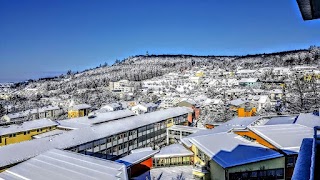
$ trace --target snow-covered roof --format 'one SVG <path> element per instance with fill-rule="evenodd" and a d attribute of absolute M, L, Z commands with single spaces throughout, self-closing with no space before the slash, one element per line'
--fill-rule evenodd
<path fill-rule="evenodd" d="M 121 110 L 117 111 L 114 111 L 110 112 L 93 114 L 90 119 L 89 116 L 82 117 L 69 119 L 58 121 L 59 125 L 59 127 L 64 128 L 72 129 L 76 129 L 85 127 L 98 124 L 104 123 L 110 121 L 116 120 L 132 116 L 136 115 L 131 111 L 129 110 Z"/>
<path fill-rule="evenodd" d="M 55 148 L 60 149 L 64 149 L 72 147 L 103 138 L 116 134 L 141 127 L 150 124 L 160 122 L 167 119 L 185 114 L 192 112 L 192 109 L 185 107 L 176 107 L 174 108 L 166 109 L 136 116 L 129 117 L 119 120 L 101 124 L 96 126 L 86 127 L 66 132 L 62 134 L 54 136 L 39 139 L 35 139 L 30 141 L 26 141 L 18 143 L 0 147 L 0 168 L 7 165 L 14 164 L 26 160 L 42 153 L 48 150 Z"/>
<path fill-rule="evenodd" d="M 6 115 L 11 119 L 21 118 L 26 117 L 29 115 L 39 113 L 41 113 L 52 110 L 57 110 L 61 109 L 57 106 L 45 106 L 47 107 L 43 107 L 34 109 L 30 109 L 28 110 L 15 113 L 11 113 Z"/>
<path fill-rule="evenodd" d="M 240 92 L 244 92 L 247 90 L 245 89 L 233 88 L 235 89 L 230 89 L 226 90 L 226 93 L 235 93 L 239 92 L 240 94 Z"/>
<path fill-rule="evenodd" d="M 232 167 L 245 164 L 282 157 L 283 155 L 278 152 L 273 150 L 254 142 L 249 141 L 240 136 L 233 133 L 219 133 L 217 134 L 213 134 L 205 136 L 191 138 L 190 140 L 193 144 L 221 166 L 221 167 L 226 168 Z"/>
<path fill-rule="evenodd" d="M 258 80 L 258 78 L 243 78 L 238 82 L 241 83 L 251 83 L 259 81 Z"/>
<path fill-rule="evenodd" d="M 258 101 L 260 103 L 266 103 L 269 97 L 266 95 L 261 95 Z"/>
<path fill-rule="evenodd" d="M 10 168 L 0 174 L 0 178 L 7 179 L 17 180 L 36 179 L 45 179 L 49 180 L 64 179 L 75 179 L 79 180 L 96 179 L 108 179 L 112 180 L 121 179 L 125 180 L 128 179 L 127 171 L 126 167 L 122 164 L 116 162 L 95 158 L 88 156 L 80 154 L 56 149 L 52 149 L 31 159 L 27 161 Z"/>
<path fill-rule="evenodd" d="M 197 103 L 195 100 L 188 98 L 184 99 L 182 99 L 181 102 L 185 102 L 191 104 L 192 105 L 196 105 Z"/>
<path fill-rule="evenodd" d="M 52 110 L 57 110 L 61 109 L 57 106 L 47 106 L 45 107 L 40 108 L 39 107 L 38 112 L 44 112 Z"/>
<path fill-rule="evenodd" d="M 175 130 L 179 131 L 190 132 L 195 133 L 201 130 L 205 130 L 200 128 L 187 126 L 179 125 L 174 125 L 170 127 L 169 126 L 168 130 Z"/>
<path fill-rule="evenodd" d="M 91 105 L 85 104 L 77 104 L 79 105 L 75 105 L 71 107 L 70 106 L 70 110 L 78 110 L 87 109 L 91 108 Z"/>
<path fill-rule="evenodd" d="M 274 94 L 282 94 L 284 92 L 280 89 L 274 89 L 270 90 L 270 95 L 271 93 Z"/>
<path fill-rule="evenodd" d="M 239 98 L 237 99 L 232 100 L 228 103 L 235 106 L 238 106 L 243 104 L 247 102 L 248 102 L 250 101 L 243 99 Z"/>
<path fill-rule="evenodd" d="M 173 145 L 166 146 L 161 149 L 160 152 L 154 155 L 154 158 L 164 158 L 175 157 L 188 156 L 192 156 L 193 154 L 194 153 L 184 147 L 183 145 L 179 144 L 171 144 Z"/>
<path fill-rule="evenodd" d="M 139 163 L 145 160 L 150 158 L 154 155 L 160 151 L 158 150 L 154 150 L 150 147 L 145 147 L 147 148 L 143 148 L 132 150 L 130 154 L 124 157 L 117 160 L 115 161 L 117 162 L 125 164 L 128 167 L 132 165 L 138 164 Z"/>
<path fill-rule="evenodd" d="M 207 129 L 199 131 L 186 137 L 180 140 L 188 147 L 191 147 L 192 144 L 190 143 L 189 139 L 193 137 L 203 136 L 213 134 L 224 132 L 229 132 L 233 130 L 243 130 L 247 128 L 249 126 L 254 123 L 262 117 L 259 116 L 255 116 L 251 117 L 237 117 L 230 120 L 212 129 Z"/>
<path fill-rule="evenodd" d="M 256 72 L 256 70 L 244 69 L 236 71 L 236 73 L 240 73 L 240 74 L 244 73 L 244 74 L 248 73 L 252 73 Z"/>
<path fill-rule="evenodd" d="M 33 136 L 33 138 L 37 139 L 47 137 L 58 135 L 63 133 L 67 131 L 56 129 L 54 130 L 40 134 Z"/>
<path fill-rule="evenodd" d="M 295 120 L 296 116 L 284 116 L 282 117 L 274 117 L 268 120 L 264 125 L 270 125 L 285 124 L 293 124 Z"/>
<path fill-rule="evenodd" d="M 35 120 L 23 122 L 23 123 L 19 125 L 17 124 L 12 125 L 8 126 L 4 126 L 0 127 L 0 136 L 4 135 L 9 134 L 20 132 L 23 132 L 31 130 L 36 129 L 47 127 L 56 126 L 57 124 L 57 123 L 49 119 L 38 119 L 40 120 Z"/>
<path fill-rule="evenodd" d="M 291 69 L 296 70 L 312 69 L 317 69 L 317 67 L 315 66 L 296 66 Z"/>
<path fill-rule="evenodd" d="M 302 113 L 296 118 L 298 119 L 294 122 L 297 124 L 303 125 L 308 127 L 313 128 L 316 126 L 320 126 L 320 116 L 313 115 L 312 113 Z"/>
<path fill-rule="evenodd" d="M 158 105 L 154 103 L 150 102 L 151 103 L 140 103 L 141 105 L 147 108 L 150 107 L 151 108 L 158 107 Z"/>
<path fill-rule="evenodd" d="M 109 103 L 111 104 L 107 104 L 101 107 L 101 109 L 108 108 L 108 107 L 115 108 L 122 107 L 122 104 L 118 103 Z"/>
<path fill-rule="evenodd" d="M 248 127 L 249 129 L 264 139 L 277 148 L 288 154 L 297 154 L 299 151 L 301 144 L 302 140 L 305 138 L 309 138 L 313 137 L 313 129 L 308 127 L 297 124 L 280 124 L 278 125 L 254 126 Z"/>

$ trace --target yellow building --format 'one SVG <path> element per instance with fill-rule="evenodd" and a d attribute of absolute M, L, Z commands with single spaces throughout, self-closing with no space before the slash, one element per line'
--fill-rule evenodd
<path fill-rule="evenodd" d="M 240 136 L 233 133 L 217 133 L 208 135 L 189 138 L 192 145 L 191 149 L 194 153 L 194 165 L 193 174 L 195 178 L 204 180 L 211 179 L 213 180 L 240 179 L 247 175 L 247 179 L 253 179 L 257 178 L 266 179 L 270 178 L 277 179 L 285 179 L 285 159 L 283 155 L 278 152 L 251 141 L 245 139 Z"/>
<path fill-rule="evenodd" d="M 203 71 L 197 71 L 195 75 L 197 77 L 203 77 L 205 75 Z"/>
<path fill-rule="evenodd" d="M 311 73 L 309 74 L 305 74 L 303 77 L 304 81 L 309 82 L 313 79 L 315 80 L 319 80 L 320 78 L 320 73 Z"/>
<path fill-rule="evenodd" d="M 33 136 L 50 131 L 56 129 L 57 123 L 48 119 L 40 119 L 38 120 L 28 121 L 23 123 L 19 125 L 18 124 L 7 126 L 2 126 L 0 129 L 0 146 L 8 145 L 9 144 L 18 143 L 24 141 L 31 140 Z"/>
<path fill-rule="evenodd" d="M 159 153 L 155 154 L 153 158 L 153 167 L 166 167 L 173 166 L 192 165 L 193 163 L 193 159 L 194 153 L 187 149 L 182 145 L 180 144 L 171 144 L 173 145 L 166 146 L 161 149 Z"/>
<path fill-rule="evenodd" d="M 79 105 L 75 105 L 70 108 L 69 107 L 68 114 L 68 118 L 73 118 L 87 116 L 90 112 L 90 110 L 91 106 L 86 104 L 77 104 Z"/>

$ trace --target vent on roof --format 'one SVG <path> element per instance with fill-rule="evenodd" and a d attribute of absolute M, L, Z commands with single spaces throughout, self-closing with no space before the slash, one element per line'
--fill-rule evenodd
<path fill-rule="evenodd" d="M 94 114 L 92 114 L 88 116 L 88 119 L 92 119 L 96 117 L 96 115 Z"/>

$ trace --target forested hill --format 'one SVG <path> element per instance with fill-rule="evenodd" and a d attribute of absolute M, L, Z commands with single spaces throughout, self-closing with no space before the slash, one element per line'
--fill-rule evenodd
<path fill-rule="evenodd" d="M 95 99 L 105 99 L 100 92 L 105 91 L 106 87 L 110 81 L 114 81 L 122 79 L 127 79 L 133 81 L 139 81 L 148 79 L 168 73 L 182 71 L 196 66 L 203 67 L 205 66 L 209 69 L 213 69 L 220 68 L 228 70 L 234 70 L 240 66 L 247 69 L 254 69 L 262 67 L 271 67 L 286 66 L 308 64 L 319 65 L 320 55 L 320 48 L 313 46 L 308 49 L 274 53 L 270 54 L 262 54 L 242 56 L 204 56 L 182 55 L 142 55 L 130 57 L 120 61 L 119 60 L 112 66 L 103 65 L 96 68 L 77 73 L 68 72 L 67 74 L 52 78 L 46 78 L 30 82 L 27 84 L 21 84 L 16 87 L 18 91 L 24 91 L 24 89 L 37 89 L 37 95 L 35 98 L 58 96 L 62 94 L 69 94 L 75 98 L 80 97 L 85 99 L 84 101 L 89 103 Z M 98 91 L 93 99 L 88 91 Z M 26 93 L 20 93 L 23 95 Z"/>

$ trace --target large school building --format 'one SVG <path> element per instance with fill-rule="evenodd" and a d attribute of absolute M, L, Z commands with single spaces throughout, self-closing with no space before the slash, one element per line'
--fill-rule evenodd
<path fill-rule="evenodd" d="M 52 149 L 68 150 L 79 153 L 107 159 L 115 159 L 127 155 L 131 150 L 147 146 L 155 148 L 155 147 L 166 144 L 166 130 L 173 125 L 178 124 L 176 125 L 186 124 L 188 116 L 192 115 L 192 109 L 185 107 L 175 107 L 177 108 L 172 108 L 136 116 L 129 117 L 97 125 L 84 127 L 66 132 L 55 136 L 51 136 L 18 143 L 6 146 L 0 147 L 0 170 L 3 170 Z"/>

